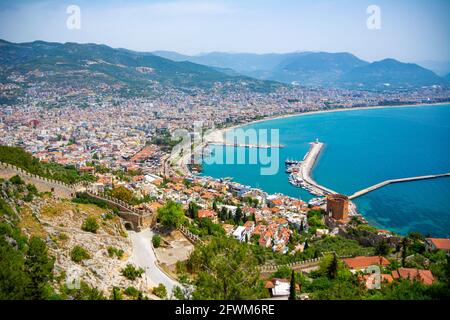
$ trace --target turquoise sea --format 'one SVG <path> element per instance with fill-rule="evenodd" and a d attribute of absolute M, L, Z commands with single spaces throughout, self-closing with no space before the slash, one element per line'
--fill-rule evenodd
<path fill-rule="evenodd" d="M 406 177 L 450 172 L 450 105 L 443 106 L 429 106 L 356 110 L 315 114 L 265 121 L 243 127 L 243 129 L 279 129 L 280 142 L 285 147 L 272 152 L 279 152 L 280 166 L 276 175 L 260 175 L 260 164 L 205 164 L 203 174 L 217 178 L 233 177 L 235 181 L 265 190 L 270 193 L 281 193 L 307 200 L 313 197 L 308 192 L 289 184 L 287 174 L 284 167 L 284 159 L 292 158 L 301 160 L 308 150 L 310 142 L 318 138 L 325 146 L 313 170 L 313 176 L 317 182 L 338 192 L 349 195 L 359 190 L 385 180 Z M 410 231 L 417 231 L 435 236 L 450 236 L 450 178 L 435 179 L 390 185 L 367 194 L 354 200 L 359 210 L 369 222 L 378 227 L 404 234 Z M 248 153 L 248 149 L 225 147 L 229 152 L 234 153 L 244 150 Z"/>

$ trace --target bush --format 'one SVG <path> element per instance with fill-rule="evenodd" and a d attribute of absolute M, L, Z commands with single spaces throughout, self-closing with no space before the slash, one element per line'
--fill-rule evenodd
<path fill-rule="evenodd" d="M 126 295 L 134 298 L 138 298 L 140 293 L 141 292 L 137 289 L 131 286 L 127 288 L 126 288 L 124 292 Z"/>
<path fill-rule="evenodd" d="M 167 292 L 166 288 L 163 284 L 159 284 L 157 287 L 153 288 L 152 292 L 158 297 L 162 299 L 165 299 L 167 296 Z"/>
<path fill-rule="evenodd" d="M 121 259 L 123 257 L 124 251 L 121 249 L 116 248 L 111 246 L 110 245 L 107 249 L 108 254 L 111 258 L 115 256 L 119 259 Z"/>
<path fill-rule="evenodd" d="M 89 259 L 90 257 L 89 253 L 83 248 L 80 246 L 78 245 L 74 247 L 71 252 L 71 260 L 77 263 L 81 262 L 83 260 Z"/>
<path fill-rule="evenodd" d="M 20 176 L 16 175 L 12 177 L 11 177 L 9 181 L 14 184 L 18 185 L 22 185 L 26 183 L 24 181 Z"/>
<path fill-rule="evenodd" d="M 122 270 L 122 275 L 128 279 L 130 280 L 134 280 L 139 277 L 141 277 L 144 272 L 145 272 L 144 269 L 140 268 L 136 268 L 135 266 L 131 264 L 127 264 L 127 266 L 123 269 Z"/>
<path fill-rule="evenodd" d="M 154 247 L 155 248 L 156 248 L 160 247 L 161 241 L 161 237 L 158 235 L 154 235 L 152 238 L 152 243 Z"/>
<path fill-rule="evenodd" d="M 82 230 L 89 232 L 96 233 L 99 227 L 98 223 L 96 218 L 91 216 L 92 217 L 89 217 L 84 221 L 82 226 Z"/>

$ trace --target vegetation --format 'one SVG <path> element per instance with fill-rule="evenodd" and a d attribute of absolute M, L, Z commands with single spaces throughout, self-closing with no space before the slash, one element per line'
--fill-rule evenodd
<path fill-rule="evenodd" d="M 89 259 L 90 259 L 90 255 L 87 251 L 87 250 L 82 247 L 78 245 L 77 245 L 72 249 L 71 254 L 71 258 L 74 262 L 78 263 L 84 260 Z"/>
<path fill-rule="evenodd" d="M 164 284 L 160 283 L 157 287 L 153 288 L 153 294 L 154 294 L 158 297 L 162 299 L 168 298 L 167 297 L 167 290 Z"/>
<path fill-rule="evenodd" d="M 122 270 L 122 275 L 128 279 L 130 280 L 134 280 L 139 277 L 141 277 L 144 272 L 145 272 L 144 269 L 140 268 L 136 268 L 135 266 L 131 264 L 127 264 L 127 266 L 123 269 Z"/>
<path fill-rule="evenodd" d="M 128 189 L 123 186 L 118 186 L 120 187 L 115 187 L 111 192 L 111 196 L 127 203 L 131 203 L 134 197 L 132 191 Z"/>
<path fill-rule="evenodd" d="M 0 300 L 6 300 L 53 299 L 56 295 L 52 287 L 54 259 L 49 256 L 47 247 L 44 241 L 37 237 L 32 237 L 28 239 L 22 235 L 20 229 L 17 225 L 19 221 L 18 217 L 13 210 L 1 196 L 0 199 Z"/>
<path fill-rule="evenodd" d="M 242 243 L 231 238 L 219 237 L 215 237 L 205 246 L 198 246 L 192 253 L 186 263 L 187 270 L 196 275 L 194 280 L 195 290 L 192 295 L 193 299 L 256 299 L 267 297 L 268 292 L 264 288 L 263 284 L 259 277 L 258 261 L 253 253 L 250 249 L 248 244 Z"/>
<path fill-rule="evenodd" d="M 116 257 L 119 259 L 121 259 L 123 257 L 124 251 L 121 249 L 116 248 L 111 246 L 110 246 L 107 248 L 108 256 L 111 257 L 111 258 L 115 256 Z"/>
<path fill-rule="evenodd" d="M 183 209 L 181 205 L 173 201 L 168 200 L 165 205 L 157 210 L 157 217 L 160 223 L 165 227 L 172 228 L 176 227 L 182 223 L 185 218 Z"/>
<path fill-rule="evenodd" d="M 82 181 L 95 181 L 96 179 L 93 175 L 79 173 L 73 166 L 64 166 L 54 163 L 45 163 L 41 162 L 36 158 L 22 149 L 17 147 L 0 146 L 0 162 L 11 164 L 23 169 L 32 174 L 35 174 L 43 177 L 60 181 L 70 184 Z"/>
<path fill-rule="evenodd" d="M 99 228 L 99 225 L 96 218 L 92 216 L 86 218 L 82 225 L 81 229 L 88 232 L 96 233 Z"/>
<path fill-rule="evenodd" d="M 106 201 L 95 198 L 90 196 L 86 193 L 81 192 L 78 192 L 74 198 L 73 197 L 72 202 L 76 203 L 85 204 L 93 204 L 101 208 L 107 208 L 109 207 Z"/>
<path fill-rule="evenodd" d="M 154 248 L 159 248 L 159 247 L 161 243 L 161 239 L 160 235 L 154 235 L 152 238 L 152 243 Z"/>

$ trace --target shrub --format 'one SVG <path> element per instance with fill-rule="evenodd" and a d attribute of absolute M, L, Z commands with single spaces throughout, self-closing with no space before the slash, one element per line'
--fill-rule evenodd
<path fill-rule="evenodd" d="M 124 251 L 121 249 L 116 248 L 111 246 L 110 245 L 107 249 L 109 257 L 113 257 L 115 256 L 119 259 L 121 259 L 123 257 Z"/>
<path fill-rule="evenodd" d="M 167 296 L 167 291 L 165 286 L 161 283 L 157 286 L 158 287 L 153 288 L 152 292 L 158 297 L 162 299 L 165 299 Z"/>
<path fill-rule="evenodd" d="M 84 221 L 82 226 L 82 230 L 89 232 L 96 233 L 99 227 L 98 223 L 96 218 L 91 216 L 92 217 L 89 217 Z"/>
<path fill-rule="evenodd" d="M 22 185 L 25 184 L 25 183 L 21 177 L 17 175 L 16 175 L 12 177 L 11 177 L 9 181 L 14 184 L 18 185 Z"/>
<path fill-rule="evenodd" d="M 81 262 L 83 260 L 89 259 L 90 257 L 89 253 L 83 248 L 80 246 L 78 245 L 74 247 L 71 252 L 71 260 L 77 263 Z"/>
<path fill-rule="evenodd" d="M 144 269 L 140 268 L 136 268 L 135 266 L 131 264 L 127 264 L 127 266 L 123 269 L 122 270 L 122 275 L 128 279 L 130 280 L 134 280 L 139 277 L 141 277 L 144 272 Z"/>
<path fill-rule="evenodd" d="M 155 248 L 156 248 L 160 247 L 161 241 L 161 237 L 158 235 L 154 235 L 152 238 L 152 243 L 154 247 Z"/>
<path fill-rule="evenodd" d="M 126 295 L 134 298 L 138 298 L 138 297 L 140 293 L 141 292 L 137 289 L 131 286 L 127 288 L 126 288 L 124 292 Z"/>

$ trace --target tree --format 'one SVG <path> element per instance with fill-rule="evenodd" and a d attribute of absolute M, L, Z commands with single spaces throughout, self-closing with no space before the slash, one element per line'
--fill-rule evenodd
<path fill-rule="evenodd" d="M 185 295 L 183 291 L 179 286 L 175 286 L 172 291 L 172 295 L 178 300 L 186 300 L 186 299 Z"/>
<path fill-rule="evenodd" d="M 25 184 L 25 183 L 22 178 L 18 175 L 14 175 L 16 176 L 11 177 L 9 181 L 14 184 L 19 185 L 21 185 Z"/>
<path fill-rule="evenodd" d="M 336 254 L 334 253 L 332 257 L 332 259 L 327 268 L 327 274 L 328 278 L 332 280 L 337 278 L 338 274 L 338 260 Z"/>
<path fill-rule="evenodd" d="M 227 211 L 226 207 L 222 207 L 220 213 L 220 217 L 221 221 L 226 221 L 228 217 L 228 209 Z"/>
<path fill-rule="evenodd" d="M 88 232 L 96 233 L 99 227 L 96 217 L 90 216 L 83 222 L 81 229 Z"/>
<path fill-rule="evenodd" d="M 160 245 L 161 241 L 161 237 L 158 235 L 154 235 L 152 238 L 152 243 L 154 248 L 158 248 Z"/>
<path fill-rule="evenodd" d="M 111 193 L 111 196 L 115 198 L 123 201 L 127 203 L 131 203 L 134 197 L 132 191 L 128 189 L 123 186 L 119 186 L 119 187 L 114 188 Z"/>
<path fill-rule="evenodd" d="M 157 287 L 153 288 L 153 294 L 154 294 L 160 298 L 163 299 L 167 298 L 167 290 L 164 284 L 160 283 Z"/>
<path fill-rule="evenodd" d="M 295 278 L 295 274 L 294 270 L 292 270 L 290 282 L 290 287 L 289 300 L 296 300 L 296 290 L 295 286 L 296 286 Z"/>
<path fill-rule="evenodd" d="M 50 295 L 52 291 L 50 287 L 49 283 L 53 278 L 53 273 L 54 259 L 48 256 L 48 249 L 44 241 L 37 237 L 32 237 L 29 242 L 29 246 L 27 254 L 27 259 L 25 263 L 25 268 L 30 278 L 30 282 L 28 285 L 28 296 L 32 299 L 44 299 Z"/>
<path fill-rule="evenodd" d="M 404 267 L 406 262 L 407 252 L 408 241 L 406 237 L 402 239 L 402 266 Z"/>
<path fill-rule="evenodd" d="M 198 217 L 198 207 L 196 203 L 192 201 L 192 202 L 189 203 L 188 208 L 188 216 L 193 219 L 197 219 Z"/>
<path fill-rule="evenodd" d="M 239 206 L 236 210 L 234 218 L 235 224 L 239 224 L 242 218 L 243 212 L 242 214 L 242 210 Z"/>
<path fill-rule="evenodd" d="M 181 205 L 171 200 L 170 200 L 162 207 L 157 210 L 158 215 L 157 216 L 159 221 L 163 226 L 171 228 L 176 227 L 181 224 L 184 219 L 184 214 L 183 209 Z"/>
<path fill-rule="evenodd" d="M 222 237 L 214 238 L 205 246 L 197 246 L 191 254 L 186 264 L 187 270 L 195 274 L 194 285 L 195 283 L 195 290 L 192 294 L 192 298 L 201 300 L 208 299 L 231 300 L 246 299 L 256 299 L 267 297 L 268 293 L 259 277 L 258 261 L 251 249 L 250 245 L 243 243 L 231 238 Z"/>
<path fill-rule="evenodd" d="M 388 255 L 390 252 L 390 248 L 386 241 L 384 239 L 378 243 L 375 247 L 375 254 L 379 255 L 384 256 Z"/>

